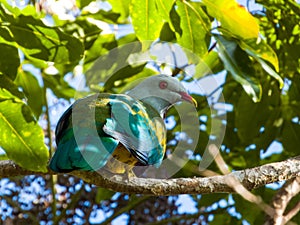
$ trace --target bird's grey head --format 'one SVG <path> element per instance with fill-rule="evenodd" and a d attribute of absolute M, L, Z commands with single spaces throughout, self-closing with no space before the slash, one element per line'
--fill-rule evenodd
<path fill-rule="evenodd" d="M 163 115 L 170 106 L 178 102 L 183 101 L 187 101 L 196 105 L 196 101 L 189 95 L 184 87 L 179 80 L 173 77 L 166 75 L 161 74 L 154 76 L 150 77 L 144 80 L 140 83 L 134 88 L 128 92 L 128 95 L 135 98 L 140 100 L 149 104 L 154 108 L 162 115 Z"/>

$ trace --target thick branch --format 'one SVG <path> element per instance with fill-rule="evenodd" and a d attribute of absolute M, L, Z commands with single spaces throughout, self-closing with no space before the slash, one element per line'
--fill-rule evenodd
<path fill-rule="evenodd" d="M 234 192 L 227 184 L 227 180 L 232 176 L 236 178 L 243 186 L 249 190 L 263 186 L 270 183 L 285 180 L 289 180 L 300 175 L 300 156 L 280 162 L 272 163 L 257 167 L 233 172 L 229 174 L 221 176 L 185 178 L 163 179 L 139 178 L 130 178 L 128 182 L 118 182 L 113 179 L 106 179 L 96 172 L 73 171 L 70 174 L 78 177 L 89 183 L 116 191 L 129 193 L 155 195 L 166 195 L 189 194 L 220 193 L 229 193 Z M 26 170 L 18 166 L 10 160 L 0 162 L 0 178 L 35 174 L 41 175 L 44 173 L 40 173 Z M 53 172 L 49 171 L 48 174 L 54 174 Z"/>

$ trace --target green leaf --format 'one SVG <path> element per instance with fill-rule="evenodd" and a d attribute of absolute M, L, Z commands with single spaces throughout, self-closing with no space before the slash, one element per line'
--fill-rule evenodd
<path fill-rule="evenodd" d="M 236 36 L 243 39 L 257 38 L 259 33 L 259 28 L 258 24 L 255 19 L 244 7 L 240 5 L 234 0 L 203 0 L 203 2 L 206 6 L 209 14 L 214 17 L 221 22 L 222 27 L 227 30 L 232 32 Z"/>
<path fill-rule="evenodd" d="M 241 41 L 240 44 L 241 48 L 244 50 L 257 61 L 268 74 L 274 78 L 279 82 L 280 88 L 282 88 L 284 84 L 283 79 L 279 76 L 281 75 L 277 74 L 271 66 L 266 63 L 268 62 L 272 64 L 276 71 L 279 71 L 279 64 L 278 59 L 276 54 L 273 50 L 266 42 L 262 41 L 258 43 L 253 39 L 250 39 L 245 41 Z"/>
<path fill-rule="evenodd" d="M 278 58 L 275 51 L 268 45 L 266 41 L 260 40 L 259 42 L 255 39 L 250 39 L 246 40 L 241 40 L 240 44 L 241 48 L 250 52 L 260 58 L 270 63 L 271 63 L 277 72 L 279 71 L 279 65 Z"/>
<path fill-rule="evenodd" d="M 177 39 L 176 38 L 175 34 L 170 27 L 169 23 L 164 23 L 164 24 L 161 31 L 159 39 L 160 39 L 160 41 L 172 42 Z"/>
<path fill-rule="evenodd" d="M 91 23 L 85 18 L 79 17 L 74 22 L 70 22 L 66 23 L 63 27 L 64 31 L 73 36 L 77 37 L 82 40 L 83 40 L 84 45 L 84 49 L 87 50 L 90 48 L 97 39 L 102 30 L 97 26 L 96 25 Z"/>
<path fill-rule="evenodd" d="M 196 72 L 194 76 L 195 79 L 198 79 L 205 76 L 209 74 L 215 74 L 219 72 L 224 69 L 223 65 L 219 57 L 218 53 L 214 51 L 210 51 L 209 53 L 204 55 L 201 59 L 201 60 L 196 66 Z"/>
<path fill-rule="evenodd" d="M 244 219 L 246 219 L 249 223 L 250 224 L 255 224 L 254 221 L 258 218 L 256 217 L 261 216 L 262 211 L 259 207 L 255 207 L 256 205 L 244 199 L 242 196 L 238 195 L 232 195 L 235 202 L 235 204 L 237 212 L 241 213 Z M 250 209 L 252 210 L 249 210 Z"/>
<path fill-rule="evenodd" d="M 300 124 L 297 124 L 290 121 L 285 121 L 282 130 L 282 142 L 285 151 L 290 153 L 292 157 L 297 155 L 297 150 L 300 145 Z"/>
<path fill-rule="evenodd" d="M 9 76 L 11 78 L 10 79 L 14 80 L 16 76 L 18 68 L 20 65 L 20 60 L 18 52 L 18 49 L 13 46 L 2 43 L 0 43 L 0 52 L 3 54 L 0 54 L 0 72 Z"/>
<path fill-rule="evenodd" d="M 2 27 L 5 27 L 10 33 L 12 35 L 13 41 L 15 41 L 27 57 L 31 58 L 36 58 L 41 60 L 50 61 L 57 63 L 72 64 L 77 63 L 81 58 L 83 54 L 83 46 L 81 42 L 76 38 L 62 32 L 60 28 L 54 27 L 49 27 L 45 25 L 42 21 L 31 16 L 19 15 L 18 17 L 14 17 L 6 13 L 6 12 L 2 5 L 0 8 L 0 17 L 3 21 Z M 7 41 L 11 41 L 11 37 L 7 36 L 2 37 L 7 39 Z"/>
<path fill-rule="evenodd" d="M 226 70 L 230 72 L 236 81 L 241 84 L 247 94 L 251 97 L 254 102 L 260 101 L 262 94 L 262 90 L 261 85 L 258 80 L 253 76 L 255 76 L 255 72 L 250 66 L 252 63 L 245 52 L 241 50 L 235 41 L 231 40 L 226 40 L 223 36 L 216 35 L 215 37 L 218 43 L 218 52 L 220 57 L 224 64 Z"/>
<path fill-rule="evenodd" d="M 175 0 L 156 0 L 156 3 L 158 12 L 163 20 L 165 20 L 169 23 L 171 22 L 170 17 L 170 12 L 175 2 Z"/>
<path fill-rule="evenodd" d="M 130 65 L 128 65 L 122 68 L 115 73 L 110 76 L 109 77 L 106 81 L 104 85 L 104 91 L 106 91 L 110 90 L 115 86 L 115 82 L 119 81 L 119 86 L 124 83 L 124 79 L 131 77 L 141 72 L 142 72 L 145 67 L 146 64 L 144 64 L 134 67 Z"/>
<path fill-rule="evenodd" d="M 158 13 L 156 6 L 155 0 L 132 0 L 131 2 L 130 9 L 130 13 L 134 30 L 139 40 L 149 40 L 153 41 L 160 37 L 159 36 L 159 35 L 164 22 L 163 21 L 160 17 L 157 17 Z"/>
<path fill-rule="evenodd" d="M 81 9 L 88 5 L 92 2 L 94 1 L 92 0 L 76 0 L 76 5 Z"/>
<path fill-rule="evenodd" d="M 4 89 L 0 89 L 0 125 L 1 129 L 0 136 L 0 145 L 5 151 L 9 159 L 14 161 L 21 166 L 28 170 L 47 172 L 47 163 L 49 155 L 49 151 L 44 143 L 44 137 L 42 129 L 34 119 L 28 106 Z"/>
<path fill-rule="evenodd" d="M 121 0 L 123 1 L 115 0 L 108 0 L 112 7 L 112 11 L 120 14 L 118 21 L 123 22 L 129 17 L 129 9 L 130 1 L 132 0 Z"/>
<path fill-rule="evenodd" d="M 176 32 L 176 36 L 179 44 L 184 47 L 201 56 L 207 53 L 207 49 L 206 36 L 210 29 L 211 24 L 209 19 L 202 9 L 200 3 L 192 2 L 186 2 L 176 1 L 177 8 L 177 12 L 180 18 L 180 26 L 182 33 Z"/>
<path fill-rule="evenodd" d="M 84 17 L 89 18 L 93 18 L 93 19 L 102 21 L 108 23 L 116 24 L 120 15 L 121 14 L 110 11 L 106 11 L 102 9 L 95 13 L 89 13 L 83 12 L 82 15 L 83 19 Z"/>
<path fill-rule="evenodd" d="M 7 76 L 5 75 L 1 75 L 0 73 L 0 88 L 3 88 L 7 90 L 15 96 L 16 96 L 21 99 L 25 98 L 24 93 L 19 90 L 17 85 Z"/>
<path fill-rule="evenodd" d="M 111 50 L 106 54 L 104 54 L 100 57 L 94 62 L 92 67 L 86 72 L 86 75 L 87 85 L 99 85 L 99 83 L 106 82 L 106 80 L 116 73 L 121 69 L 126 67 L 129 65 L 128 60 L 129 56 L 132 54 L 137 52 L 140 53 L 141 51 L 142 46 L 140 42 L 132 42 L 132 43 L 121 46 L 118 47 Z M 122 74 L 125 76 L 127 75 Z"/>
<path fill-rule="evenodd" d="M 43 104 L 44 106 L 44 97 L 43 90 L 40 86 L 35 76 L 28 71 L 20 71 L 16 79 L 15 83 L 20 87 L 21 87 L 27 99 L 27 102 L 29 106 L 33 112 L 37 119 L 41 115 Z"/>
<path fill-rule="evenodd" d="M 85 55 L 84 66 L 84 71 L 88 71 L 86 70 L 89 69 L 96 59 L 97 59 L 102 55 L 103 55 L 108 52 L 108 50 L 112 49 L 118 46 L 114 34 L 109 34 L 105 35 L 99 35 L 97 39 L 95 40 L 93 44 L 90 48 L 86 53 Z"/>
<path fill-rule="evenodd" d="M 265 133 L 273 131 L 273 134 L 270 134 L 271 137 L 275 135 L 276 127 L 274 126 L 274 122 L 280 115 L 278 114 L 278 110 L 280 106 L 280 91 L 277 86 L 275 82 L 270 82 L 269 83 L 267 79 L 265 82 L 261 81 L 263 85 L 263 94 L 260 102 L 254 103 L 245 93 L 241 93 L 238 100 L 234 111 L 235 115 L 235 124 L 237 129 L 237 133 L 239 137 L 246 145 L 253 144 L 254 140 L 257 142 L 270 142 L 260 130 L 263 126 Z M 264 138 L 263 140 L 259 140 L 260 138 Z"/>

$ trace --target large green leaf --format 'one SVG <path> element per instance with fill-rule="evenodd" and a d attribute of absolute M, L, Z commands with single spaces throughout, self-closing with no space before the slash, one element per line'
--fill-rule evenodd
<path fill-rule="evenodd" d="M 27 103 L 33 112 L 37 119 L 41 115 L 43 104 L 44 106 L 44 95 L 43 90 L 40 86 L 37 79 L 36 78 L 33 74 L 28 71 L 20 71 L 15 81 L 16 84 L 20 87 L 21 87 L 26 96 L 27 100 Z"/>
<path fill-rule="evenodd" d="M 164 22 L 161 18 L 157 16 L 159 14 L 158 13 L 155 0 L 132 0 L 131 2 L 130 9 L 130 13 L 132 21 L 133 26 L 136 34 L 139 40 L 150 40 L 154 41 L 155 40 L 159 37 L 160 33 L 162 27 Z"/>
<path fill-rule="evenodd" d="M 31 16 L 20 15 L 16 17 L 7 13 L 3 6 L 0 6 L 0 18 L 2 21 L 2 29 L 0 29 L 0 34 L 2 38 L 9 42 L 13 40 L 19 48 L 21 48 L 25 55 L 30 58 L 36 58 L 41 60 L 50 61 L 57 63 L 70 64 L 76 64 L 81 58 L 83 54 L 83 45 L 78 39 L 62 32 L 60 28 L 46 26 L 42 21 Z"/>
<path fill-rule="evenodd" d="M 256 77 L 255 79 L 255 72 L 253 68 L 250 67 L 252 63 L 249 58 L 247 54 L 243 51 L 241 49 L 238 45 L 235 40 L 228 40 L 221 36 L 217 35 L 216 37 L 218 44 L 218 51 L 219 55 L 224 64 L 226 70 L 230 72 L 236 81 L 241 84 L 247 94 L 251 97 L 254 102 L 260 101 L 262 93 L 261 85 Z"/>
<path fill-rule="evenodd" d="M 0 52 L 3 54 L 0 54 L 0 72 L 10 77 L 10 79 L 14 80 L 16 76 L 18 68 L 20 64 L 19 53 L 18 55 L 18 50 L 16 47 L 2 43 L 0 43 Z"/>
<path fill-rule="evenodd" d="M 170 12 L 174 4 L 175 0 L 156 0 L 156 3 L 158 12 L 162 18 L 164 20 L 170 23 L 171 22 L 170 17 Z"/>
<path fill-rule="evenodd" d="M 47 172 L 47 163 L 49 155 L 49 151 L 44 143 L 44 137 L 42 129 L 34 119 L 28 106 L 23 102 L 4 89 L 0 89 L 0 125 L 1 129 L 0 136 L 0 145 L 5 151 L 9 159 L 11 159 L 21 166 L 30 170 Z"/>
<path fill-rule="evenodd" d="M 237 0 L 203 0 L 203 2 L 207 8 L 210 15 L 214 17 L 221 22 L 222 27 L 227 30 L 232 32 L 236 36 L 243 39 L 257 38 L 259 33 L 259 28 L 258 24 L 255 19 L 245 8 L 238 4 Z"/>
<path fill-rule="evenodd" d="M 200 3 L 190 2 L 186 2 L 176 1 L 177 9 L 177 13 L 180 18 L 180 27 L 182 31 L 181 33 L 176 32 L 177 39 L 179 44 L 184 47 L 201 56 L 207 53 L 207 44 L 205 38 L 210 29 L 210 21 L 209 19 L 202 9 Z"/>

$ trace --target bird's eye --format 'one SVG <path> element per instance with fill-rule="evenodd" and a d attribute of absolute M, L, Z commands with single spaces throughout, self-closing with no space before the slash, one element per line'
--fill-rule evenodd
<path fill-rule="evenodd" d="M 160 89 L 166 89 L 168 85 L 169 84 L 165 81 L 161 81 L 159 84 Z"/>

